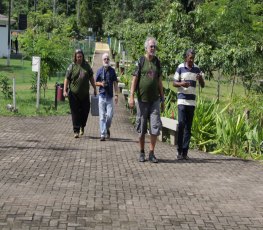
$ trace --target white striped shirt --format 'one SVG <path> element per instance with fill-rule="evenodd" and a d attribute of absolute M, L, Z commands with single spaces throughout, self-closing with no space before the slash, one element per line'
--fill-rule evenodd
<path fill-rule="evenodd" d="M 175 73 L 174 78 L 175 82 L 179 82 L 183 81 L 191 83 L 189 84 L 191 85 L 187 88 L 182 86 L 178 88 L 178 95 L 177 93 L 178 99 L 178 106 L 179 104 L 183 105 L 194 106 L 196 105 L 196 78 L 197 76 L 201 71 L 198 66 L 194 64 L 192 68 L 190 70 L 186 65 L 186 63 L 181 63 L 178 67 Z"/>

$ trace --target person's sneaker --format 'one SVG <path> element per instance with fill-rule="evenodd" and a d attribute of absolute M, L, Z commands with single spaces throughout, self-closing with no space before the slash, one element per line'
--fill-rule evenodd
<path fill-rule="evenodd" d="M 104 136 L 100 138 L 100 141 L 105 141 L 106 140 Z"/>
<path fill-rule="evenodd" d="M 149 161 L 153 163 L 158 163 L 158 159 L 155 157 L 154 153 L 150 153 L 149 156 Z"/>
<path fill-rule="evenodd" d="M 79 138 L 79 133 L 75 132 L 74 134 L 74 138 Z"/>
<path fill-rule="evenodd" d="M 139 162 L 145 162 L 145 153 L 140 153 L 139 160 Z"/>
<path fill-rule="evenodd" d="M 186 160 L 190 160 L 189 156 L 185 155 L 183 155 L 183 159 Z"/>
<path fill-rule="evenodd" d="M 184 159 L 182 155 L 183 154 L 178 154 L 177 156 L 177 160 L 183 160 Z"/>
<path fill-rule="evenodd" d="M 84 133 L 84 127 L 81 127 L 80 129 L 80 133 L 78 134 L 83 135 Z"/>
<path fill-rule="evenodd" d="M 107 129 L 107 139 L 110 139 L 110 129 Z"/>

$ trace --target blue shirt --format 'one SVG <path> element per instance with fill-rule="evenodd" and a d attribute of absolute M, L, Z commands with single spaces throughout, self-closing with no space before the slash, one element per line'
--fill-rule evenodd
<path fill-rule="evenodd" d="M 99 68 L 96 75 L 96 82 L 100 82 L 105 81 L 107 85 L 107 86 L 104 87 L 100 86 L 99 89 L 99 95 L 103 96 L 104 97 L 112 98 L 113 96 L 113 82 L 116 81 L 117 81 L 117 76 L 115 71 L 110 65 L 106 70 L 105 67 L 103 67 Z"/>

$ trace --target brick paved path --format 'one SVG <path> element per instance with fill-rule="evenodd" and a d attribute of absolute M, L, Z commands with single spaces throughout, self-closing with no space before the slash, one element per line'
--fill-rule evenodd
<path fill-rule="evenodd" d="M 70 116 L 35 117 L 31 118 L 13 117 L 0 117 L 0 229 L 63 229 L 74 230 L 87 229 L 110 230 L 127 229 L 134 230 L 139 229 L 146 230 L 197 229 L 263 229 L 263 166 L 256 162 L 248 161 L 222 156 L 216 156 L 194 151 L 189 152 L 192 160 L 185 162 L 175 162 L 175 148 L 167 144 L 158 142 L 156 148 L 156 155 L 160 160 L 160 164 L 142 163 L 137 162 L 137 136 L 132 126 L 129 122 L 129 115 L 122 100 L 116 111 L 112 128 L 112 140 L 101 143 L 99 139 L 98 117 L 89 117 L 87 130 L 84 136 L 78 139 L 73 138 Z M 101 51 L 96 53 L 94 70 L 101 64 Z"/>

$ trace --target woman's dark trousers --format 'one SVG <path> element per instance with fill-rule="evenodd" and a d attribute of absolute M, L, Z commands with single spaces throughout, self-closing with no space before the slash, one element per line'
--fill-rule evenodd
<path fill-rule="evenodd" d="M 79 133 L 80 129 L 80 127 L 83 127 L 83 129 L 86 125 L 90 109 L 90 99 L 89 95 L 86 97 L 82 99 L 80 99 L 77 95 L 72 93 L 73 92 L 69 92 L 69 103 L 71 111 L 72 118 L 73 128 L 74 133 Z"/>
<path fill-rule="evenodd" d="M 178 154 L 183 156 L 187 156 L 190 143 L 191 135 L 191 130 L 194 114 L 195 107 L 194 106 L 178 105 L 178 141 L 177 145 L 178 145 L 177 151 L 178 149 Z"/>

